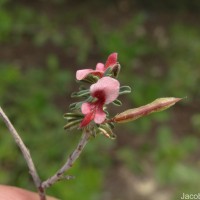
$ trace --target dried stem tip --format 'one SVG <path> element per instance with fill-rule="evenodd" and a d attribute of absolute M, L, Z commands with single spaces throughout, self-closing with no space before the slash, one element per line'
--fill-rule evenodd
<path fill-rule="evenodd" d="M 127 110 L 117 115 L 113 118 L 112 117 L 111 121 L 119 123 L 123 123 L 131 121 L 133 121 L 139 118 L 150 114 L 154 112 L 157 112 L 162 111 L 172 106 L 177 102 L 181 100 L 182 98 L 167 97 L 165 98 L 161 98 L 157 99 L 150 103 L 146 105 L 142 106 L 141 107 Z"/>

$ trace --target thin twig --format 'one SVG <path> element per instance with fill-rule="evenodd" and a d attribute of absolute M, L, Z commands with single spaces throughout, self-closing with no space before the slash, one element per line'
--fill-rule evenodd
<path fill-rule="evenodd" d="M 42 188 L 46 189 L 62 178 L 63 174 L 70 168 L 74 165 L 73 164 L 80 155 L 84 147 L 87 143 L 90 136 L 90 132 L 84 131 L 86 132 L 83 132 L 82 136 L 76 148 L 73 153 L 69 156 L 66 162 L 53 176 L 49 178 L 45 181 L 42 184 Z"/>
<path fill-rule="evenodd" d="M 29 152 L 28 148 L 25 145 L 14 127 L 6 115 L 0 107 L 0 115 L 3 120 L 8 128 L 14 139 L 16 143 L 21 150 L 29 169 L 29 171 L 31 175 L 38 190 L 40 197 L 41 200 L 46 200 L 45 191 L 45 189 L 49 187 L 55 183 L 56 182 L 62 179 L 66 179 L 73 178 L 68 176 L 64 176 L 64 174 L 67 170 L 73 166 L 73 164 L 77 159 L 80 155 L 83 149 L 87 143 L 89 138 L 90 138 L 90 132 L 86 131 L 84 131 L 80 140 L 76 148 L 73 152 L 68 158 L 65 164 L 51 177 L 46 180 L 47 181 L 41 182 L 41 181 L 38 175 L 32 159 Z"/>
<path fill-rule="evenodd" d="M 20 149 L 27 164 L 29 169 L 29 173 L 30 173 L 32 177 L 36 187 L 37 187 L 39 195 L 41 200 L 46 200 L 45 191 L 45 190 L 41 185 L 41 181 L 37 172 L 34 164 L 29 151 L 27 147 L 25 145 L 14 127 L 4 112 L 0 106 L 0 115 L 3 120 L 8 128 L 14 139 L 16 143 Z"/>
<path fill-rule="evenodd" d="M 75 176 L 67 175 L 62 175 L 58 180 L 58 181 L 65 180 L 75 179 Z"/>

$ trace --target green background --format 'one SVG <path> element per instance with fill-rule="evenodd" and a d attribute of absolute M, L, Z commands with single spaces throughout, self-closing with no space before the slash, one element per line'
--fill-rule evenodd
<path fill-rule="evenodd" d="M 122 67 L 119 79 L 122 85 L 131 85 L 133 92 L 119 99 L 124 103 L 121 107 L 108 106 L 112 116 L 126 109 L 140 106 L 150 102 L 157 98 L 170 96 L 187 98 L 169 110 L 140 119 L 134 122 L 116 126 L 114 131 L 117 135 L 117 140 L 109 140 L 103 136 L 99 136 L 89 142 L 80 158 L 68 173 L 77 177 L 73 180 L 58 182 L 46 192 L 63 200 L 133 200 L 162 200 L 180 199 L 183 193 L 198 193 L 200 189 L 200 161 L 199 157 L 200 111 L 200 0 L 168 1 L 146 1 L 113 0 L 106 1 L 34 0 L 0 0 L 0 104 L 7 114 L 29 148 L 40 175 L 43 180 L 54 174 L 57 169 L 62 165 L 81 137 L 79 131 L 66 132 L 63 128 L 66 122 L 63 118 L 63 114 L 69 111 L 68 105 L 77 100 L 69 98 L 72 91 L 78 91 L 78 85 L 75 80 L 75 70 L 86 68 L 95 68 L 96 62 L 105 62 L 109 53 L 118 52 L 118 59 Z M 0 183 L 18 186 L 31 190 L 35 189 L 23 158 L 4 124 L 0 120 Z"/>

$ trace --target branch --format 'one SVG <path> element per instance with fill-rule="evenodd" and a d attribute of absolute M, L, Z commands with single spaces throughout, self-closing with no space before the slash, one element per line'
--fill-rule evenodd
<path fill-rule="evenodd" d="M 84 132 L 83 132 L 82 136 L 76 148 L 73 153 L 69 156 L 66 162 L 53 176 L 49 178 L 45 181 L 43 182 L 41 186 L 45 189 L 49 187 L 61 179 L 62 179 L 64 173 L 73 166 L 73 164 L 77 159 L 80 155 L 83 149 L 87 143 L 90 136 L 90 133 L 86 131 Z"/>
<path fill-rule="evenodd" d="M 0 107 L 0 115 L 3 120 L 8 128 L 14 139 L 16 143 L 20 149 L 24 157 L 29 169 L 29 171 L 38 190 L 40 197 L 41 200 L 46 200 L 45 191 L 45 189 L 49 187 L 55 183 L 56 182 L 63 179 L 70 179 L 74 177 L 68 176 L 64 176 L 64 173 L 73 166 L 74 163 L 80 155 L 83 149 L 87 143 L 89 138 L 90 138 L 90 132 L 86 131 L 84 131 L 80 140 L 76 148 L 73 152 L 68 158 L 65 164 L 51 177 L 46 180 L 47 181 L 41 182 L 41 181 L 38 175 L 29 151 L 25 145 L 14 127 L 6 115 Z"/>
<path fill-rule="evenodd" d="M 37 187 L 39 195 L 41 200 L 46 200 L 45 193 L 45 191 L 43 187 L 41 187 L 41 181 L 38 175 L 32 159 L 30 153 L 28 149 L 25 145 L 14 127 L 4 112 L 0 106 L 0 115 L 3 120 L 8 128 L 10 132 L 16 143 L 20 149 L 27 164 L 29 169 L 29 173 L 30 173 L 32 177 L 36 187 Z"/>

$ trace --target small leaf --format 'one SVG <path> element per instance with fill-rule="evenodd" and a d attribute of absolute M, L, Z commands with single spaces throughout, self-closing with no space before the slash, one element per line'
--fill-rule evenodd
<path fill-rule="evenodd" d="M 115 139 L 116 137 L 116 136 L 112 131 L 112 130 L 108 124 L 103 124 L 105 125 L 101 124 L 98 128 L 98 129 L 100 132 L 101 133 L 107 137 L 111 139 Z"/>
<path fill-rule="evenodd" d="M 71 122 L 79 119 L 83 119 L 84 115 L 80 113 L 66 113 L 65 112 L 64 117 L 67 121 L 67 122 Z"/>
<path fill-rule="evenodd" d="M 109 121 L 120 123 L 123 123 L 136 120 L 137 119 L 141 117 L 143 117 L 150 114 L 154 112 L 157 112 L 162 111 L 172 106 L 177 102 L 181 100 L 183 98 L 179 98 L 170 97 L 166 98 L 161 98 L 157 99 L 154 101 L 146 105 L 142 106 L 141 107 L 127 110 L 117 115 Z"/>
<path fill-rule="evenodd" d="M 85 90 L 87 88 L 83 85 L 82 84 L 79 88 L 80 92 L 82 90 Z"/>
<path fill-rule="evenodd" d="M 73 92 L 71 95 L 71 97 L 82 97 L 90 95 L 90 93 L 89 89 L 85 89 L 87 90 L 83 90 L 78 92 Z"/>
<path fill-rule="evenodd" d="M 114 129 L 115 126 L 113 122 L 108 122 L 110 123 L 105 123 L 112 129 Z"/>
<path fill-rule="evenodd" d="M 90 96 L 83 102 L 93 102 L 97 100 L 97 99 L 91 96 Z"/>
<path fill-rule="evenodd" d="M 131 88 L 128 86 L 121 86 L 120 88 L 119 95 L 131 93 Z"/>
<path fill-rule="evenodd" d="M 87 77 L 82 80 L 79 81 L 84 82 L 92 84 L 95 83 L 99 80 L 99 77 L 91 74 L 90 73 Z"/>
<path fill-rule="evenodd" d="M 80 109 L 81 106 L 83 102 L 76 102 L 69 105 L 70 110 L 76 110 Z"/>
<path fill-rule="evenodd" d="M 117 99 L 112 102 L 115 106 L 121 106 L 122 104 L 123 103 L 119 100 Z"/>
<path fill-rule="evenodd" d="M 80 117 L 85 116 L 83 114 L 79 113 L 65 113 L 64 116 L 64 118 L 71 117 Z"/>
<path fill-rule="evenodd" d="M 87 102 L 91 102 L 95 101 L 95 97 L 94 99 L 92 96 L 89 96 L 85 101 L 77 102 L 70 104 L 69 107 L 71 111 L 78 110 L 80 109 L 83 103 Z"/>
<path fill-rule="evenodd" d="M 70 129 L 78 128 L 79 125 L 82 120 L 83 119 L 80 119 L 72 121 L 68 123 L 64 126 L 65 131 L 67 129 L 68 129 L 72 130 Z"/>
<path fill-rule="evenodd" d="M 119 63 L 117 63 L 112 66 L 108 67 L 106 71 L 104 72 L 104 76 L 108 76 L 112 77 L 117 78 L 118 75 L 120 71 L 120 67 L 121 68 Z"/>
<path fill-rule="evenodd" d="M 104 76 L 112 76 L 112 68 L 110 67 L 108 67 L 104 73 Z"/>
<path fill-rule="evenodd" d="M 76 102 L 69 105 L 70 110 L 71 109 L 73 109 L 76 105 L 78 102 Z"/>

